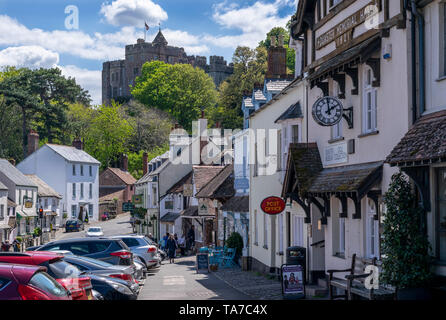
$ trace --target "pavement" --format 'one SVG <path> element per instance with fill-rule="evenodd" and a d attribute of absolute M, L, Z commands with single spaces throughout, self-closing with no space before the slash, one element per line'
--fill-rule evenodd
<path fill-rule="evenodd" d="M 252 300 L 252 297 L 234 288 L 224 281 L 220 280 L 214 273 L 197 273 L 195 267 L 195 256 L 175 259 L 175 263 L 171 264 L 167 261 L 164 261 L 158 272 L 154 272 L 148 275 L 144 286 L 139 295 L 138 300 Z"/>

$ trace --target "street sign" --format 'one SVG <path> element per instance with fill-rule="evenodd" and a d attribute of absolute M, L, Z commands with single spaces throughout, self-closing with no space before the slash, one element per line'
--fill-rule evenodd
<path fill-rule="evenodd" d="M 245 178 L 236 178 L 234 181 L 234 189 L 239 190 L 245 190 L 249 189 L 249 179 Z"/>
<path fill-rule="evenodd" d="M 305 298 L 305 289 L 303 267 L 300 265 L 290 265 L 284 264 L 281 268 L 281 273 L 282 293 L 284 298 L 291 299 L 301 299 Z"/>
<path fill-rule="evenodd" d="M 285 203 L 283 199 L 276 197 L 272 196 L 267 198 L 263 200 L 261 204 L 261 208 L 266 214 L 273 215 L 279 214 L 284 211 L 285 207 Z"/>
<path fill-rule="evenodd" d="M 124 202 L 122 205 L 122 211 L 125 212 L 133 212 L 134 208 L 134 204 L 130 202 Z"/>
<path fill-rule="evenodd" d="M 193 185 L 191 184 L 184 184 L 183 187 L 183 196 L 186 197 L 193 197 Z"/>
<path fill-rule="evenodd" d="M 206 253 L 198 253 L 196 256 L 196 267 L 197 273 L 209 273 L 209 263 L 208 254 Z"/>

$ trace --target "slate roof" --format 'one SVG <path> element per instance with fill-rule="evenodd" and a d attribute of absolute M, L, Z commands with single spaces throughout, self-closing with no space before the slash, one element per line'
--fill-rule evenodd
<path fill-rule="evenodd" d="M 408 162 L 419 161 L 434 160 L 446 157 L 446 109 L 423 117 L 419 119 L 394 148 L 385 161 L 393 165 Z"/>
<path fill-rule="evenodd" d="M 258 101 L 266 101 L 266 97 L 264 95 L 262 90 L 260 89 L 255 89 L 253 95 L 255 100 Z"/>
<path fill-rule="evenodd" d="M 197 193 L 210 181 L 225 167 L 222 166 L 193 166 L 193 182 L 196 188 Z"/>
<path fill-rule="evenodd" d="M 300 102 L 297 102 L 297 103 L 290 106 L 280 117 L 275 120 L 275 123 L 289 119 L 292 119 L 303 118 L 303 115 L 301 107 Z"/>
<path fill-rule="evenodd" d="M 19 186 L 26 186 L 37 187 L 37 185 L 29 179 L 20 171 L 7 160 L 5 159 L 0 159 L 0 172 L 2 173 L 16 185 Z"/>
<path fill-rule="evenodd" d="M 244 97 L 243 102 L 244 100 L 244 104 L 246 108 L 253 108 L 254 106 L 252 102 L 252 96 L 248 97 Z"/>
<path fill-rule="evenodd" d="M 332 193 L 337 192 L 341 193 L 348 192 L 353 192 L 357 193 L 361 196 L 363 196 L 373 184 L 381 179 L 382 175 L 383 161 L 379 161 L 377 162 L 365 163 L 353 165 L 336 167 L 323 169 L 316 177 L 308 190 L 309 193 Z"/>
<path fill-rule="evenodd" d="M 186 175 L 166 192 L 166 194 L 181 193 L 183 193 L 183 188 L 184 184 L 192 184 L 192 178 L 193 172 L 191 171 Z"/>
<path fill-rule="evenodd" d="M 96 164 L 100 164 L 100 162 L 94 158 L 84 151 L 71 146 L 58 145 L 54 144 L 46 144 L 46 147 L 47 146 L 64 158 L 68 161 L 72 162 L 76 162 Z"/>
<path fill-rule="evenodd" d="M 108 168 L 108 169 L 121 179 L 125 184 L 130 185 L 134 184 L 136 181 L 136 179 L 127 171 L 125 171 L 119 168 Z"/>
<path fill-rule="evenodd" d="M 162 33 L 160 29 L 159 31 L 152 43 L 154 44 L 167 45 L 168 43 L 166 39 Z"/>
<path fill-rule="evenodd" d="M 291 83 L 293 79 L 266 79 L 266 87 L 267 91 L 274 92 L 272 93 L 277 93 L 283 90 L 284 89 Z"/>
<path fill-rule="evenodd" d="M 217 198 L 217 193 L 219 194 L 218 198 L 223 197 L 230 197 L 234 195 L 235 191 L 233 187 L 233 178 L 230 176 L 233 175 L 234 165 L 230 164 L 225 167 L 216 175 L 203 187 L 201 189 L 195 196 L 197 198 Z"/>
<path fill-rule="evenodd" d="M 221 210 L 225 211 L 234 212 L 249 212 L 249 196 L 234 196 L 227 201 L 222 205 Z"/>
<path fill-rule="evenodd" d="M 171 161 L 167 160 L 165 162 L 161 164 L 162 165 L 155 170 L 156 171 L 149 172 L 137 181 L 136 182 L 135 184 L 139 184 L 152 181 L 153 177 L 160 173 L 163 170 L 171 163 L 169 162 Z"/>
<path fill-rule="evenodd" d="M 175 222 L 181 215 L 180 213 L 175 213 L 169 212 L 160 218 L 160 222 L 171 223 Z"/>
<path fill-rule="evenodd" d="M 37 176 L 35 175 L 24 175 L 37 185 L 38 189 L 38 196 L 41 197 L 53 197 L 57 198 L 62 199 L 62 195 L 61 195 L 50 186 Z"/>
<path fill-rule="evenodd" d="M 191 206 L 180 212 L 181 216 L 198 216 L 198 206 Z"/>
<path fill-rule="evenodd" d="M 307 192 L 316 176 L 322 171 L 323 167 L 318 147 L 316 143 L 298 143 L 296 144 L 290 144 L 289 153 L 285 178 L 283 185 L 282 197 L 286 197 L 286 193 L 295 192 L 296 190 L 291 190 L 297 179 L 297 191 L 301 196 Z"/>
<path fill-rule="evenodd" d="M 112 201 L 115 199 L 122 199 L 125 192 L 125 189 L 123 189 L 109 194 L 107 194 L 99 198 L 99 202 Z"/>
<path fill-rule="evenodd" d="M 0 184 L 0 190 L 8 190 L 8 189 L 1 181 Z"/>

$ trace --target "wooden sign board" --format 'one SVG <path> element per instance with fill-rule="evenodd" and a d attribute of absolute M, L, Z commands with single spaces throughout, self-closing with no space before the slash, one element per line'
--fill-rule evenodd
<path fill-rule="evenodd" d="M 374 16 L 382 10 L 380 0 L 373 0 L 367 5 L 356 12 L 326 32 L 319 36 L 316 40 L 316 51 L 324 47 L 334 41 L 336 41 L 337 47 L 343 44 L 352 39 L 353 29 L 359 25 L 363 23 Z"/>
<path fill-rule="evenodd" d="M 196 267 L 197 273 L 209 273 L 209 261 L 208 254 L 206 253 L 198 253 L 196 256 Z"/>
<path fill-rule="evenodd" d="M 193 197 L 193 185 L 191 184 L 184 184 L 183 187 L 183 196 L 186 197 Z"/>

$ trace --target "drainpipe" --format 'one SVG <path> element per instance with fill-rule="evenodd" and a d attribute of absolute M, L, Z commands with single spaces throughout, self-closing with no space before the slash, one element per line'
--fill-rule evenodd
<path fill-rule="evenodd" d="M 412 36 L 415 32 L 415 18 L 418 22 L 419 48 L 418 52 L 419 56 L 419 70 L 418 74 L 419 80 L 419 112 L 420 118 L 425 110 L 425 56 L 424 49 L 425 45 L 424 40 L 424 17 L 417 9 L 415 0 L 411 0 L 412 25 Z M 412 47 L 414 50 L 415 42 L 415 36 L 412 39 Z"/>

